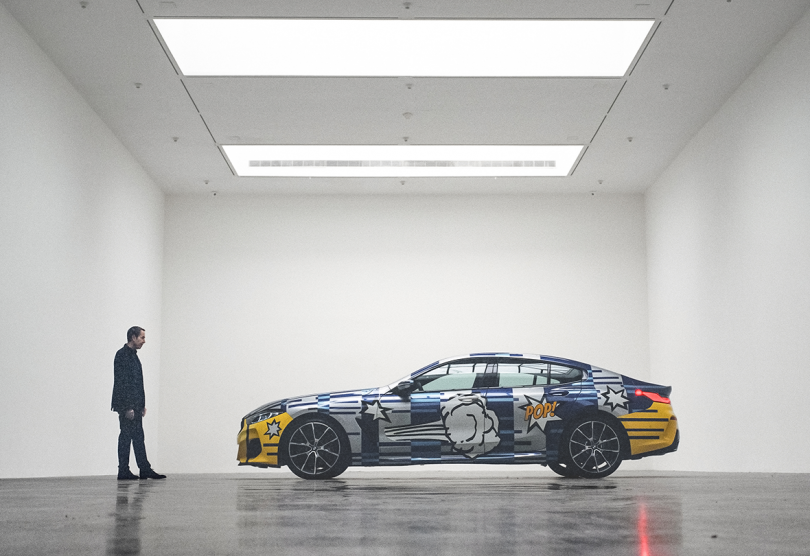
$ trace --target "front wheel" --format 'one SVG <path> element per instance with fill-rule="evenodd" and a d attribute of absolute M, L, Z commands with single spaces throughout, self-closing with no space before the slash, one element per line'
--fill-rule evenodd
<path fill-rule="evenodd" d="M 565 464 L 561 463 L 549 463 L 548 467 L 557 474 L 563 477 L 571 478 L 579 476 L 569 467 Z"/>
<path fill-rule="evenodd" d="M 316 415 L 294 421 L 284 436 L 283 443 L 286 462 L 291 471 L 301 478 L 308 479 L 324 479 L 333 478 L 341 474 L 348 467 L 350 460 L 350 451 L 348 437 L 340 426 L 328 419 Z"/>
<path fill-rule="evenodd" d="M 622 449 L 621 432 L 616 425 L 606 418 L 597 414 L 580 419 L 567 429 L 563 436 L 560 448 L 562 462 L 571 473 L 584 478 L 598 478 L 605 477 L 613 473 L 620 465 L 622 458 Z"/>

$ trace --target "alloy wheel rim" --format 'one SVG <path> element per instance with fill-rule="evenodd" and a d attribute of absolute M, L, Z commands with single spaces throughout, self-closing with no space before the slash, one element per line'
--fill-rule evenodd
<path fill-rule="evenodd" d="M 569 444 L 571 458 L 574 464 L 583 471 L 598 473 L 612 468 L 618 460 L 620 455 L 620 444 L 619 437 L 609 424 L 599 421 L 588 421 L 581 424 L 573 431 Z"/>
<path fill-rule="evenodd" d="M 304 474 L 311 475 L 323 474 L 335 467 L 340 457 L 340 440 L 335 430 L 327 424 L 311 420 L 295 430 L 289 442 L 288 455 L 291 463 Z"/>

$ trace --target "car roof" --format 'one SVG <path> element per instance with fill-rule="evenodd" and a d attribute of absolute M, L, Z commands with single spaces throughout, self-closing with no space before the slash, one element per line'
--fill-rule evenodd
<path fill-rule="evenodd" d="M 501 352 L 480 352 L 446 358 L 427 365 L 411 374 L 416 375 L 431 368 L 462 359 L 489 358 L 495 357 L 500 358 L 529 359 L 552 363 L 558 363 L 586 370 L 590 369 L 592 365 L 569 359 L 546 355 L 523 353 Z"/>

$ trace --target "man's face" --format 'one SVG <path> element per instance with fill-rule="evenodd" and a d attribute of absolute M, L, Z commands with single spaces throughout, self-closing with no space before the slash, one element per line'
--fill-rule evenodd
<path fill-rule="evenodd" d="M 135 337 L 131 340 L 132 344 L 132 347 L 137 350 L 141 348 L 144 345 L 145 341 L 145 330 L 142 330 L 139 336 Z"/>

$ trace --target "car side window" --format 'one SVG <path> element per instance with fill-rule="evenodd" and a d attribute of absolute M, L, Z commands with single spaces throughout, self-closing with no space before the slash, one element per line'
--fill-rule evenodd
<path fill-rule="evenodd" d="M 547 364 L 536 362 L 527 362 L 525 363 L 499 363 L 498 368 L 499 377 L 498 386 L 504 388 L 510 388 L 541 385 L 547 384 Z"/>
<path fill-rule="evenodd" d="M 476 383 L 476 379 L 479 374 L 483 375 L 486 371 L 486 364 L 464 363 L 459 363 L 455 364 L 443 365 L 420 376 L 415 379 L 415 392 L 434 392 L 450 390 L 459 390 L 472 389 Z"/>
<path fill-rule="evenodd" d="M 467 359 L 439 366 L 421 375 L 414 380 L 413 392 L 432 392 L 495 388 L 513 388 L 554 385 L 575 382 L 582 379 L 582 370 L 559 364 L 532 360 L 503 360 L 499 359 L 475 360 Z"/>
<path fill-rule="evenodd" d="M 582 371 L 579 369 L 569 367 L 557 364 L 549 364 L 549 384 L 564 384 L 578 381 L 582 379 Z"/>
<path fill-rule="evenodd" d="M 582 371 L 578 369 L 556 364 L 533 361 L 527 361 L 518 363 L 498 363 L 498 386 L 504 388 L 511 388 L 563 384 L 582 380 Z"/>

